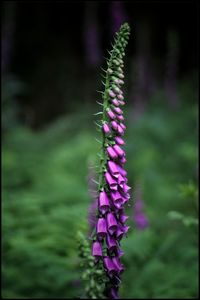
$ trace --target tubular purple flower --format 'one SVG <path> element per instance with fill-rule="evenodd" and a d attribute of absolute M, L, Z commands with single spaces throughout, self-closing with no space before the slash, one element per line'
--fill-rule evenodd
<path fill-rule="evenodd" d="M 110 119 L 115 119 L 116 117 L 116 116 L 113 112 L 112 110 L 108 110 L 107 113 Z"/>
<path fill-rule="evenodd" d="M 125 157 L 121 157 L 119 161 L 121 164 L 125 164 L 126 162 L 126 158 Z"/>
<path fill-rule="evenodd" d="M 125 152 L 121 149 L 119 145 L 115 144 L 113 147 L 114 151 L 116 152 L 119 157 L 121 157 L 125 155 Z"/>
<path fill-rule="evenodd" d="M 102 257 L 102 246 L 100 242 L 98 241 L 94 241 L 92 247 L 92 255 L 96 257 Z"/>
<path fill-rule="evenodd" d="M 97 222 L 97 226 L 96 230 L 98 239 L 101 240 L 104 238 L 105 238 L 106 234 L 107 234 L 106 221 L 104 218 L 99 218 Z"/>
<path fill-rule="evenodd" d="M 106 242 L 108 249 L 110 252 L 116 250 L 117 250 L 117 244 L 115 238 L 114 238 L 108 234 L 107 234 L 106 238 Z"/>
<path fill-rule="evenodd" d="M 108 165 L 110 172 L 112 175 L 113 176 L 117 178 L 120 174 L 119 175 L 119 170 L 116 164 L 112 161 L 108 161 Z"/>
<path fill-rule="evenodd" d="M 116 121 L 112 121 L 111 124 L 113 129 L 116 130 L 117 130 L 118 126 L 118 123 Z"/>
<path fill-rule="evenodd" d="M 120 257 L 124 255 L 124 252 L 120 249 L 118 247 L 117 256 Z"/>
<path fill-rule="evenodd" d="M 111 146 L 108 146 L 107 148 L 107 152 L 110 158 L 115 159 L 119 158 L 118 157 L 118 155 L 115 151 Z"/>
<path fill-rule="evenodd" d="M 107 226 L 108 230 L 111 235 L 117 230 L 117 222 L 115 217 L 112 213 L 108 213 L 106 217 L 107 222 Z"/>
<path fill-rule="evenodd" d="M 123 201 L 123 205 L 129 201 L 129 198 L 125 196 L 122 196 Z"/>
<path fill-rule="evenodd" d="M 116 136 L 115 139 L 116 143 L 120 145 L 124 145 L 125 144 L 124 140 L 120 137 Z"/>
<path fill-rule="evenodd" d="M 126 127 L 123 123 L 124 118 L 123 111 L 119 106 L 125 104 L 123 93 L 121 86 L 124 82 L 123 67 L 123 58 L 125 54 L 124 49 L 127 43 L 129 32 L 129 27 L 126 22 L 121 28 L 115 39 L 115 44 L 110 54 L 110 58 L 107 62 L 108 67 L 105 71 L 105 80 L 104 84 L 105 88 L 102 98 L 103 98 L 102 124 L 102 144 L 101 148 L 100 159 L 98 195 L 98 206 L 96 220 L 96 235 L 92 247 L 92 253 L 98 264 L 101 257 L 108 277 L 108 284 L 105 285 L 105 295 L 112 299 L 119 299 L 117 294 L 120 282 L 120 274 L 124 271 L 124 267 L 121 263 L 119 258 L 124 254 L 120 247 L 119 242 L 123 236 L 127 233 L 129 227 L 124 224 L 128 218 L 125 214 L 124 204 L 129 200 L 130 196 L 128 192 L 129 188 L 127 184 L 127 173 L 124 169 L 123 166 L 126 161 L 125 151 L 120 147 L 125 144 L 121 136 L 124 134 Z M 106 256 L 102 256 L 105 250 Z M 105 239 L 105 243 L 101 240 Z"/>
<path fill-rule="evenodd" d="M 125 223 L 129 217 L 129 216 L 122 214 L 120 214 L 119 217 L 119 219 L 121 223 Z"/>
<path fill-rule="evenodd" d="M 123 177 L 126 177 L 127 173 L 121 166 L 117 165 L 118 169 L 120 173 Z"/>
<path fill-rule="evenodd" d="M 124 272 L 124 267 L 121 263 L 118 257 L 113 257 L 112 260 L 113 264 L 115 265 L 117 269 L 120 274 Z"/>
<path fill-rule="evenodd" d="M 123 192 L 126 193 L 132 188 L 126 184 L 124 184 L 123 188 Z"/>
<path fill-rule="evenodd" d="M 104 123 L 102 129 L 103 127 L 103 131 L 106 135 L 107 134 L 111 132 L 108 124 L 106 123 Z"/>
<path fill-rule="evenodd" d="M 122 184 L 122 188 L 123 188 L 125 181 L 124 177 L 120 174 L 119 173 L 118 179 L 118 183 L 121 187 Z"/>
<path fill-rule="evenodd" d="M 107 270 L 109 275 L 113 275 L 111 274 L 116 273 L 117 269 L 113 262 L 112 263 L 112 259 L 110 257 L 106 256 L 103 258 L 103 261 L 104 265 Z"/>
<path fill-rule="evenodd" d="M 122 200 L 119 200 L 113 201 L 113 209 L 117 210 L 116 209 L 118 210 L 121 209 L 123 204 L 124 204 L 124 201 L 122 197 Z"/>
<path fill-rule="evenodd" d="M 123 203 L 123 204 L 127 203 L 129 201 L 130 197 L 130 195 L 128 195 L 123 198 L 125 199 Z"/>
<path fill-rule="evenodd" d="M 112 191 L 110 194 L 112 200 L 116 203 L 121 204 L 123 202 L 121 194 L 117 191 Z"/>
<path fill-rule="evenodd" d="M 122 229 L 125 234 L 127 233 L 130 227 L 131 226 L 124 225 Z"/>
<path fill-rule="evenodd" d="M 119 242 L 122 238 L 124 234 L 124 232 L 121 227 L 118 226 L 116 233 L 116 237 Z"/>
<path fill-rule="evenodd" d="M 111 176 L 109 172 L 106 172 L 105 174 L 105 178 L 111 190 L 117 190 L 118 186 L 118 184 L 116 180 Z"/>
<path fill-rule="evenodd" d="M 105 191 L 101 191 L 103 192 L 100 192 L 99 197 L 99 208 L 102 213 L 103 214 L 104 214 L 108 211 L 109 211 L 110 206 L 109 203 L 109 199 Z"/>

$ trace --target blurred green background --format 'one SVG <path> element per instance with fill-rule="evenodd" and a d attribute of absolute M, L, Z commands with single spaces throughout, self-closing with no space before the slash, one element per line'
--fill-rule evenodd
<path fill-rule="evenodd" d="M 127 129 L 125 133 L 128 177 L 132 192 L 131 206 L 127 208 L 130 228 L 128 236 L 121 244 L 125 253 L 122 260 L 126 267 L 120 292 L 124 299 L 175 299 L 198 298 L 198 243 L 197 232 L 198 216 L 197 183 L 198 177 L 197 132 L 198 105 L 197 22 L 195 2 L 183 2 L 180 15 L 178 6 L 168 1 L 163 4 L 152 2 L 142 4 L 131 2 L 68 2 L 34 3 L 3 1 L 2 8 L 2 178 L 3 195 L 2 212 L 2 291 L 3 298 L 23 299 L 40 298 L 79 298 L 84 288 L 81 282 L 77 240 L 77 231 L 88 234 L 88 210 L 93 200 L 89 190 L 93 176 L 90 167 L 98 162 L 97 152 L 100 146 L 94 139 L 100 137 L 94 126 L 95 114 L 99 108 L 95 101 L 100 100 L 97 90 L 102 90 L 100 68 L 105 66 L 106 49 L 110 49 L 113 34 L 124 21 L 128 21 L 132 30 L 125 60 L 125 90 L 126 102 L 125 113 Z M 137 227 L 134 220 L 134 204 L 137 199 L 135 188 L 138 181 L 141 187 L 141 195 L 148 226 L 142 230 Z M 184 26 L 186 17 L 189 22 Z"/>

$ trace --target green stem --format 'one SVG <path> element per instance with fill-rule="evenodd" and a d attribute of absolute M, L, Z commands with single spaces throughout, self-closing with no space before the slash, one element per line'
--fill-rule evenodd
<path fill-rule="evenodd" d="M 104 174 L 104 170 L 106 163 L 106 159 L 105 148 L 106 138 L 105 134 L 102 129 L 102 137 L 101 154 L 100 170 L 99 181 L 99 191 L 103 188 Z M 103 122 L 106 121 L 106 111 L 108 104 L 108 96 L 109 82 L 110 82 L 109 78 L 109 74 L 107 72 L 106 77 L 105 90 L 103 96 L 103 113 L 102 120 Z"/>
<path fill-rule="evenodd" d="M 102 129 L 102 141 L 101 156 L 99 181 L 99 185 L 98 189 L 99 191 L 103 188 L 104 176 L 104 171 L 106 164 L 107 156 L 105 152 L 105 145 L 107 141 L 105 133 L 104 133 Z M 105 89 L 103 95 L 103 111 L 102 120 L 103 124 L 107 119 L 107 116 L 106 111 L 108 107 L 108 103 L 109 97 L 108 91 L 110 86 L 110 77 L 111 75 L 107 72 L 106 71 L 106 76 Z M 113 59 L 113 51 L 109 60 L 107 69 L 109 69 L 111 65 L 111 63 Z M 117 46 L 118 40 L 118 39 L 117 39 L 116 44 Z"/>

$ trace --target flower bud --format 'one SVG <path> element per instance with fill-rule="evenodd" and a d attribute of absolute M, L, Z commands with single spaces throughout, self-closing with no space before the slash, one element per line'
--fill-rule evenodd
<path fill-rule="evenodd" d="M 119 102 L 116 98 L 112 100 L 112 102 L 115 106 L 119 106 L 121 104 Z"/>
<path fill-rule="evenodd" d="M 116 130 L 117 130 L 118 126 L 118 123 L 116 121 L 112 121 L 111 124 L 113 129 Z"/>
<path fill-rule="evenodd" d="M 107 123 L 104 123 L 102 129 L 103 127 L 103 131 L 106 135 L 107 134 L 111 132 L 109 127 Z"/>
<path fill-rule="evenodd" d="M 116 117 L 112 110 L 108 110 L 107 113 L 110 119 L 115 119 Z"/>
<path fill-rule="evenodd" d="M 110 158 L 115 159 L 117 159 L 118 155 L 115 151 L 111 146 L 108 146 L 107 149 L 107 154 L 108 154 Z"/>

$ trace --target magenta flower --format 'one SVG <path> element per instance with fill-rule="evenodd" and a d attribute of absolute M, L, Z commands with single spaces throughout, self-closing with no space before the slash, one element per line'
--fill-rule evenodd
<path fill-rule="evenodd" d="M 102 213 L 103 214 L 104 214 L 108 211 L 109 211 L 110 206 L 109 201 L 109 199 L 105 191 L 101 191 L 103 192 L 100 192 L 99 197 L 99 208 Z"/>
<path fill-rule="evenodd" d="M 115 159 L 117 159 L 118 155 L 115 151 L 110 145 L 108 148 L 107 146 L 107 152 L 110 158 Z"/>
<path fill-rule="evenodd" d="M 108 234 L 106 237 L 106 242 L 108 250 L 111 252 L 115 250 L 116 252 L 117 248 L 117 244 L 115 238 L 111 236 Z"/>
<path fill-rule="evenodd" d="M 118 227 L 116 233 L 116 237 L 118 241 L 119 239 L 119 242 L 122 238 L 124 234 L 124 230 L 123 232 L 122 227 Z"/>
<path fill-rule="evenodd" d="M 119 173 L 118 180 L 118 184 L 121 185 L 119 186 L 123 188 L 125 181 L 124 177 L 120 174 Z"/>
<path fill-rule="evenodd" d="M 111 176 L 109 172 L 107 172 L 105 173 L 105 177 L 107 184 L 108 184 L 110 189 L 113 190 L 117 190 L 118 186 L 118 184 L 116 180 Z"/>
<path fill-rule="evenodd" d="M 123 187 L 123 192 L 126 193 L 131 189 L 127 184 L 124 184 Z"/>
<path fill-rule="evenodd" d="M 117 269 L 113 262 L 112 263 L 112 259 L 109 257 L 107 256 L 103 258 L 104 265 L 109 275 L 113 275 L 111 274 L 116 273 Z"/>
<path fill-rule="evenodd" d="M 108 289 L 105 293 L 110 299 L 118 299 L 118 291 L 120 280 L 120 274 L 125 270 L 119 258 L 124 254 L 120 247 L 119 242 L 128 232 L 129 226 L 124 224 L 128 218 L 124 213 L 124 204 L 128 202 L 130 198 L 127 173 L 123 166 L 126 162 L 125 151 L 121 148 L 125 143 L 121 136 L 125 134 L 126 126 L 121 122 L 124 121 L 122 108 L 118 107 L 125 104 L 121 85 L 124 85 L 123 62 L 124 51 L 129 35 L 129 26 L 125 23 L 120 29 L 115 41 L 115 45 L 111 52 L 111 56 L 107 63 L 108 67 L 106 71 L 106 75 L 105 90 L 103 94 L 103 102 L 104 100 L 102 115 L 103 132 L 102 137 L 101 158 L 99 174 L 98 199 L 98 212 L 96 226 L 96 236 L 93 241 L 92 252 L 93 256 L 98 257 L 98 262 L 103 260 L 103 265 L 106 271 L 106 275 L 109 279 Z M 102 246 L 104 252 L 107 256 L 102 256 Z"/>
<path fill-rule="evenodd" d="M 113 129 L 116 130 L 118 129 L 118 123 L 116 121 L 112 121 L 111 124 Z"/>
<path fill-rule="evenodd" d="M 113 264 L 115 265 L 117 270 L 120 274 L 124 272 L 124 267 L 121 263 L 119 257 L 113 257 L 112 260 Z"/>
<path fill-rule="evenodd" d="M 107 226 L 108 230 L 111 235 L 116 231 L 117 227 L 117 222 L 115 217 L 114 214 L 110 213 L 108 213 L 107 216 Z"/>
<path fill-rule="evenodd" d="M 105 237 L 107 233 L 106 220 L 103 218 L 99 218 L 97 222 L 97 228 L 96 230 L 98 239 L 101 240 L 104 238 L 105 238 Z"/>
<path fill-rule="evenodd" d="M 119 166 L 117 166 L 120 174 L 125 177 L 127 174 L 127 173 L 122 167 L 118 165 Z"/>
<path fill-rule="evenodd" d="M 116 152 L 119 157 L 121 157 L 125 155 L 125 153 L 121 148 L 120 146 L 116 144 L 116 145 L 113 146 L 114 151 Z"/>
<path fill-rule="evenodd" d="M 142 230 L 146 229 L 149 225 L 149 221 L 148 218 L 144 212 L 144 203 L 142 200 L 142 195 L 141 188 L 137 183 L 135 193 L 136 195 L 135 204 L 133 208 L 134 209 L 133 220 L 138 230 Z"/>
<path fill-rule="evenodd" d="M 125 223 L 129 217 L 130 216 L 123 215 L 125 214 L 120 214 L 119 219 L 121 223 Z"/>
<path fill-rule="evenodd" d="M 108 161 L 108 165 L 110 172 L 112 175 L 113 176 L 117 178 L 120 174 L 119 175 L 119 170 L 117 164 L 116 166 L 115 162 L 111 161 Z"/>
<path fill-rule="evenodd" d="M 100 242 L 99 241 L 95 241 L 94 243 L 93 241 L 92 250 L 92 255 L 96 257 L 102 257 L 102 246 Z"/>
<path fill-rule="evenodd" d="M 123 202 L 123 199 L 121 195 L 118 191 L 112 191 L 110 194 L 112 201 L 113 199 L 113 204 L 118 206 L 120 207 Z"/>
<path fill-rule="evenodd" d="M 126 158 L 125 157 L 121 157 L 119 161 L 121 164 L 125 164 L 126 162 Z"/>

